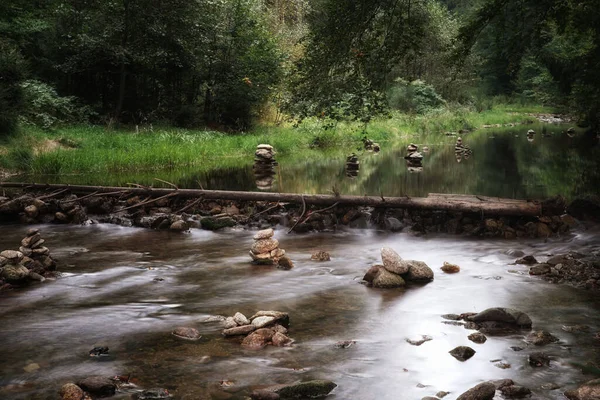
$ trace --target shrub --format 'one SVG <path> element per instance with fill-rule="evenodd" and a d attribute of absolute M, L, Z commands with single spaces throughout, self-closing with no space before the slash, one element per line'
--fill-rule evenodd
<path fill-rule="evenodd" d="M 444 99 L 435 91 L 434 87 L 420 80 L 416 80 L 410 83 L 400 78 L 398 78 L 388 92 L 388 101 L 391 108 L 407 112 L 423 114 L 436 109 L 444 105 L 445 103 Z"/>

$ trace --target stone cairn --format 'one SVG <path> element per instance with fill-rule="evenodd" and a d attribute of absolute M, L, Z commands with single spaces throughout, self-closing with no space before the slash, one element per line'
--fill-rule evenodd
<path fill-rule="evenodd" d="M 395 288 L 405 286 L 406 281 L 427 282 L 434 280 L 434 274 L 430 267 L 425 263 L 421 261 L 411 260 L 404 260 L 391 248 L 385 247 L 381 249 L 381 254 L 383 265 L 374 265 L 368 270 L 363 279 L 372 287 L 381 288 Z"/>
<path fill-rule="evenodd" d="M 289 316 L 287 313 L 278 311 L 259 311 L 248 319 L 244 314 L 238 312 L 232 317 L 228 317 L 224 322 L 224 329 L 222 333 L 225 337 L 245 336 L 241 344 L 245 347 L 252 349 L 261 349 L 268 345 L 272 345 L 280 347 L 292 345 L 293 340 L 287 336 L 289 324 Z"/>
<path fill-rule="evenodd" d="M 278 265 L 285 269 L 293 267 L 291 260 L 285 255 L 286 253 L 284 249 L 279 248 L 279 244 L 278 240 L 273 238 L 274 232 L 273 228 L 262 230 L 256 233 L 253 238 L 255 242 L 252 246 L 249 254 L 255 264 L 264 265 Z"/>
<path fill-rule="evenodd" d="M 261 190 L 269 190 L 272 188 L 275 176 L 274 167 L 278 165 L 274 158 L 275 152 L 272 145 L 267 144 L 259 144 L 256 149 L 253 169 L 254 171 L 257 188 Z"/>
<path fill-rule="evenodd" d="M 11 250 L 5 250 L 0 253 L 0 275 L 4 282 L 10 284 L 21 284 L 31 280 L 38 281 L 43 281 L 46 277 L 53 276 L 56 269 L 56 262 L 50 255 L 49 249 L 43 246 L 46 240 L 42 239 L 38 229 L 30 229 L 27 233 L 26 237 L 22 239 L 19 251 Z"/>
<path fill-rule="evenodd" d="M 407 148 L 407 155 L 404 157 L 407 162 L 407 167 L 410 172 L 421 172 L 423 168 L 422 162 L 423 156 L 418 150 L 418 146 L 411 143 Z"/>
<path fill-rule="evenodd" d="M 348 177 L 356 177 L 358 174 L 359 169 L 360 165 L 358 158 L 359 157 L 355 154 L 353 153 L 347 157 L 346 160 L 346 165 L 345 169 L 347 178 Z"/>
<path fill-rule="evenodd" d="M 364 136 L 362 140 L 364 147 L 364 149 L 371 152 L 378 153 L 381 149 L 379 144 L 365 137 Z"/>

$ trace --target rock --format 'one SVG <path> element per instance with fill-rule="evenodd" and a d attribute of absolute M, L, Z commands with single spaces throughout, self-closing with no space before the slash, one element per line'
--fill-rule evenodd
<path fill-rule="evenodd" d="M 581 198 L 576 199 L 571 203 L 570 203 L 566 210 L 568 214 L 580 220 L 587 220 L 600 221 L 600 196 L 588 196 Z"/>
<path fill-rule="evenodd" d="M 177 337 L 189 340 L 197 340 L 201 338 L 202 337 L 199 332 L 199 331 L 194 328 L 188 327 L 177 327 L 176 329 L 172 331 L 172 334 Z"/>
<path fill-rule="evenodd" d="M 464 318 L 460 315 L 456 314 L 444 314 L 446 315 L 442 315 L 441 317 L 447 320 L 458 321 Z"/>
<path fill-rule="evenodd" d="M 501 369 L 507 369 L 511 368 L 511 365 L 505 362 L 501 361 L 494 363 L 494 366 Z"/>
<path fill-rule="evenodd" d="M 167 389 L 158 388 L 149 389 L 145 390 L 138 394 L 134 394 L 132 398 L 136 400 L 160 400 L 167 399 L 172 397 L 170 393 L 169 393 Z"/>
<path fill-rule="evenodd" d="M 289 315 L 285 312 L 269 310 L 269 311 L 262 310 L 260 311 L 259 311 L 249 318 L 252 322 L 255 318 L 265 316 L 274 317 L 276 322 L 281 325 L 287 328 L 289 325 Z"/>
<path fill-rule="evenodd" d="M 258 231 L 253 237 L 254 240 L 256 241 L 266 239 L 268 239 L 274 236 L 274 231 L 272 228 L 268 228 L 268 229 Z"/>
<path fill-rule="evenodd" d="M 572 333 L 589 332 L 590 330 L 590 326 L 586 325 L 576 325 L 568 326 L 564 325 L 561 329 L 566 332 Z"/>
<path fill-rule="evenodd" d="M 30 280 L 42 282 L 45 281 L 45 278 L 41 275 L 35 272 L 31 271 L 30 271 L 28 276 Z"/>
<path fill-rule="evenodd" d="M 561 387 L 557 384 L 555 383 L 546 383 L 542 385 L 541 384 L 541 389 L 548 390 L 555 390 Z"/>
<path fill-rule="evenodd" d="M 596 379 L 587 382 L 582 385 L 578 388 L 573 390 L 566 391 L 564 394 L 568 399 L 573 400 L 596 400 L 600 399 L 600 379 Z"/>
<path fill-rule="evenodd" d="M 528 255 L 524 257 L 516 260 L 515 263 L 515 264 L 519 264 L 530 265 L 538 264 L 538 261 L 532 255 Z"/>
<path fill-rule="evenodd" d="M 45 242 L 45 240 L 43 239 L 41 239 L 35 242 L 30 246 L 32 249 L 36 249 L 41 247 Z"/>
<path fill-rule="evenodd" d="M 538 346 L 545 345 L 551 343 L 557 342 L 560 340 L 550 333 L 546 331 L 536 331 L 531 333 L 526 337 L 526 341 L 534 345 Z"/>
<path fill-rule="evenodd" d="M 322 251 L 315 251 L 317 252 L 313 252 L 311 256 L 311 260 L 318 261 L 329 261 L 331 260 L 330 255 L 328 252 Z"/>
<path fill-rule="evenodd" d="M 538 237 L 547 238 L 551 236 L 552 235 L 552 231 L 547 224 L 541 222 L 537 224 L 537 235 Z"/>
<path fill-rule="evenodd" d="M 257 329 L 254 325 L 245 325 L 243 326 L 238 326 L 231 328 L 223 330 L 222 334 L 225 336 L 234 336 L 247 335 Z"/>
<path fill-rule="evenodd" d="M 534 367 L 538 367 L 549 366 L 550 364 L 550 358 L 546 355 L 543 353 L 535 352 L 537 353 L 531 353 L 528 357 L 528 361 L 530 365 Z"/>
<path fill-rule="evenodd" d="M 495 393 L 496 389 L 494 385 L 490 382 L 484 382 L 470 389 L 466 392 L 460 395 L 456 400 L 493 400 Z"/>
<path fill-rule="evenodd" d="M 38 216 L 39 212 L 38 208 L 34 205 L 30 205 L 26 207 L 25 207 L 24 211 L 27 216 L 31 218 L 35 218 Z"/>
<path fill-rule="evenodd" d="M 374 265 L 369 269 L 365 275 L 364 274 L 363 280 L 369 283 L 372 283 L 375 278 L 378 274 L 380 269 L 384 267 L 379 265 Z"/>
<path fill-rule="evenodd" d="M 293 262 L 292 261 L 289 257 L 285 256 L 282 256 L 278 261 L 278 268 L 281 269 L 288 270 L 293 268 L 294 266 Z"/>
<path fill-rule="evenodd" d="M 258 329 L 248 335 L 242 342 L 242 346 L 252 349 L 260 349 L 268 345 L 275 333 L 272 329 L 262 328 L 263 329 Z"/>
<path fill-rule="evenodd" d="M 402 258 L 392 249 L 387 247 L 381 248 L 381 255 L 383 263 L 383 267 L 388 271 L 398 275 L 404 274 L 408 272 L 409 268 L 407 264 L 402 262 Z"/>
<path fill-rule="evenodd" d="M 487 341 L 487 337 L 483 334 L 479 332 L 474 332 L 476 333 L 473 333 L 468 336 L 468 339 L 475 343 L 480 344 L 482 344 L 486 342 Z"/>
<path fill-rule="evenodd" d="M 251 393 L 250 398 L 253 400 L 278 400 L 281 398 L 277 393 L 267 390 L 261 389 L 263 390 L 255 390 Z"/>
<path fill-rule="evenodd" d="M 326 397 L 337 385 L 331 381 L 321 380 L 314 380 L 305 382 L 291 384 L 276 389 L 275 392 L 283 399 L 292 399 L 313 398 Z"/>
<path fill-rule="evenodd" d="M 250 324 L 250 320 L 243 314 L 239 312 L 235 312 L 237 313 L 233 316 L 234 321 L 239 325 L 243 326 L 244 325 L 248 325 Z"/>
<path fill-rule="evenodd" d="M 61 396 L 61 400 L 82 400 L 84 396 L 84 391 L 78 386 L 73 383 L 68 383 L 63 385 L 59 391 L 59 395 Z"/>
<path fill-rule="evenodd" d="M 275 259 L 279 259 L 284 256 L 285 256 L 286 253 L 285 250 L 278 248 L 276 249 L 271 251 L 270 254 L 271 258 Z"/>
<path fill-rule="evenodd" d="M 407 281 L 430 281 L 434 279 L 434 274 L 430 267 L 426 266 L 428 265 L 422 261 L 408 260 L 403 261 L 408 264 L 409 268 L 408 274 L 405 277 Z"/>
<path fill-rule="evenodd" d="M 5 250 L 1 252 L 0 253 L 0 257 L 7 259 L 8 263 L 14 265 L 18 264 L 22 261 L 24 256 L 21 252 L 13 250 Z"/>
<path fill-rule="evenodd" d="M 233 317 L 227 317 L 224 322 L 224 328 L 227 329 L 237 327 L 238 325 L 235 321 Z"/>
<path fill-rule="evenodd" d="M 496 390 L 499 390 L 505 387 L 514 385 L 514 381 L 511 379 L 500 379 L 498 380 L 494 380 L 489 382 L 495 385 Z"/>
<path fill-rule="evenodd" d="M 292 339 L 291 339 L 287 336 L 284 334 L 279 332 L 275 332 L 275 333 L 271 339 L 273 345 L 276 346 L 281 347 L 286 346 L 292 343 Z"/>
<path fill-rule="evenodd" d="M 399 275 L 390 272 L 383 267 L 379 268 L 378 272 L 372 282 L 372 286 L 376 288 L 395 288 L 405 286 L 405 282 L 403 278 Z"/>
<path fill-rule="evenodd" d="M 399 232 L 403 230 L 404 226 L 401 221 L 400 222 L 397 218 L 391 217 L 389 217 L 385 219 L 384 224 L 386 229 L 392 232 Z"/>
<path fill-rule="evenodd" d="M 340 349 L 346 349 L 356 344 L 356 341 L 350 340 L 346 340 L 344 341 L 340 341 L 335 343 L 334 347 Z"/>
<path fill-rule="evenodd" d="M 449 392 L 441 391 L 436 393 L 436 397 L 441 398 L 439 399 L 443 398 L 449 394 Z"/>
<path fill-rule="evenodd" d="M 34 244 L 41 239 L 41 235 L 38 233 L 31 236 L 28 236 L 21 240 L 21 246 L 29 248 L 31 248 L 33 243 Z"/>
<path fill-rule="evenodd" d="M 240 211 L 237 206 L 233 204 L 233 205 L 225 207 L 223 211 L 227 214 L 230 215 L 240 215 Z"/>
<path fill-rule="evenodd" d="M 430 341 L 434 339 L 430 336 L 426 335 L 422 335 L 422 338 L 417 340 L 408 339 L 405 339 L 408 343 L 415 346 L 419 346 L 428 341 Z"/>
<path fill-rule="evenodd" d="M 5 266 L 2 272 L 1 276 L 9 283 L 14 283 L 18 284 L 28 280 L 30 271 L 25 266 L 18 264 L 20 265 L 9 265 Z"/>
<path fill-rule="evenodd" d="M 444 262 L 442 267 L 441 268 L 442 271 L 446 273 L 456 273 L 460 272 L 460 267 L 457 265 L 446 262 Z"/>
<path fill-rule="evenodd" d="M 252 325 L 256 328 L 262 328 L 269 325 L 270 324 L 274 323 L 276 319 L 272 316 L 259 316 L 261 317 L 254 318 L 252 321 Z"/>
<path fill-rule="evenodd" d="M 548 264 L 536 264 L 529 269 L 529 274 L 532 275 L 536 276 L 541 275 L 545 275 L 551 272 L 551 266 Z"/>
<path fill-rule="evenodd" d="M 250 249 L 249 254 L 253 261 L 257 264 L 266 265 L 270 265 L 274 263 L 274 261 L 272 257 L 270 252 L 260 254 L 256 254 L 252 251 Z"/>
<path fill-rule="evenodd" d="M 37 256 L 45 255 L 49 255 L 50 252 L 48 248 L 46 247 L 40 247 L 32 250 L 31 251 L 34 257 Z"/>
<path fill-rule="evenodd" d="M 261 239 L 257 241 L 252 245 L 251 250 L 254 254 L 269 253 L 273 250 L 278 248 L 279 244 L 278 239 L 269 238 L 267 239 Z"/>
<path fill-rule="evenodd" d="M 32 236 L 39 233 L 40 231 L 40 229 L 36 228 L 31 228 L 26 232 L 26 236 Z"/>
<path fill-rule="evenodd" d="M 500 389 L 500 391 L 505 398 L 522 398 L 527 397 L 531 394 L 531 390 L 525 387 L 516 385 L 509 385 L 511 386 L 506 386 Z"/>
<path fill-rule="evenodd" d="M 276 332 L 282 333 L 283 334 L 287 334 L 288 330 L 284 326 L 277 324 L 274 325 L 270 327 L 270 328 L 274 330 Z"/>
<path fill-rule="evenodd" d="M 169 229 L 173 231 L 183 232 L 188 230 L 189 228 L 189 226 L 185 221 L 181 220 L 177 220 L 170 225 Z"/>
<path fill-rule="evenodd" d="M 61 212 L 57 212 L 56 211 L 55 216 L 56 221 L 63 223 L 67 223 L 69 220 L 68 216 L 65 214 Z"/>
<path fill-rule="evenodd" d="M 234 219 L 230 217 L 203 217 L 200 221 L 201 227 L 206 230 L 215 231 L 227 227 L 232 227 L 236 225 L 236 223 Z"/>
<path fill-rule="evenodd" d="M 468 318 L 470 320 L 477 323 L 482 322 L 489 321 L 502 322 L 520 327 L 527 328 L 531 327 L 532 321 L 528 315 L 518 310 L 507 308 L 490 308 Z"/>
<path fill-rule="evenodd" d="M 114 395 L 116 391 L 116 385 L 108 378 L 101 376 L 93 376 L 84 379 L 76 384 L 80 387 L 80 388 L 96 396 L 103 397 L 108 397 Z"/>
<path fill-rule="evenodd" d="M 467 346 L 459 346 L 449 352 L 453 357 L 460 361 L 465 361 L 471 358 L 476 352 L 471 348 Z"/>

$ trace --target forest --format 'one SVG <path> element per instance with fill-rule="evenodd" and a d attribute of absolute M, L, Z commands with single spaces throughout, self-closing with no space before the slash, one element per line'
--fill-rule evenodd
<path fill-rule="evenodd" d="M 365 123 L 394 111 L 410 114 L 422 114 L 458 104 L 479 112 L 490 109 L 495 102 L 511 101 L 548 106 L 576 117 L 579 125 L 597 127 L 600 120 L 600 18 L 595 1 L 553 0 L 227 0 L 48 0 L 3 0 L 0 5 L 0 133 L 4 138 L 30 126 L 48 130 L 64 125 L 89 124 L 111 127 L 160 125 L 188 128 L 207 128 L 224 132 L 243 132 L 263 123 L 300 123 L 307 118 L 317 118 L 331 124 L 344 120 Z"/>

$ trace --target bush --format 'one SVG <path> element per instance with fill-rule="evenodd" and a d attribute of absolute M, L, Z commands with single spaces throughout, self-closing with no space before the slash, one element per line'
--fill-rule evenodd
<path fill-rule="evenodd" d="M 410 83 L 400 78 L 398 78 L 388 92 L 388 101 L 392 109 L 408 112 L 423 114 L 439 108 L 445 104 L 444 100 L 435 90 L 433 86 L 427 84 L 421 80 L 417 80 Z"/>

